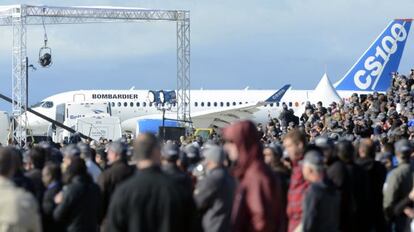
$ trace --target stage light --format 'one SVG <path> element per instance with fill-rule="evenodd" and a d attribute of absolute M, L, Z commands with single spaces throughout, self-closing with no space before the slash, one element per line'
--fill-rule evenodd
<path fill-rule="evenodd" d="M 159 97 L 160 103 L 163 103 L 161 104 L 165 103 L 166 98 L 165 94 L 163 90 L 159 91 Z"/>
<path fill-rule="evenodd" d="M 44 18 L 42 16 L 42 21 L 44 32 L 44 46 L 40 48 L 39 53 L 39 64 L 43 67 L 50 67 L 52 64 L 52 52 L 51 48 L 47 46 L 48 39 L 47 34 Z M 45 7 L 43 10 L 43 13 L 45 13 Z"/>
<path fill-rule="evenodd" d="M 158 100 L 158 95 L 157 91 L 153 91 L 151 89 L 148 93 L 148 99 L 150 103 L 156 103 Z"/>
<path fill-rule="evenodd" d="M 43 67 L 49 67 L 52 63 L 52 58 L 51 53 L 47 52 L 46 52 L 42 54 L 42 52 L 40 52 L 39 59 L 39 64 Z"/>

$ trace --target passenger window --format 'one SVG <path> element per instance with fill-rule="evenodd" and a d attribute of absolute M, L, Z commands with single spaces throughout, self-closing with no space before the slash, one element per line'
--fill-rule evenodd
<path fill-rule="evenodd" d="M 217 107 L 217 102 L 214 102 L 214 107 Z"/>
<path fill-rule="evenodd" d="M 113 101 L 111 104 L 112 107 L 115 107 L 115 103 Z"/>
<path fill-rule="evenodd" d="M 128 103 L 127 105 L 127 102 L 124 102 L 124 107 L 127 107 Z"/>
<path fill-rule="evenodd" d="M 230 103 L 228 102 L 226 104 L 228 108 L 230 105 Z"/>
<path fill-rule="evenodd" d="M 140 103 L 138 101 L 136 104 L 137 107 L 140 107 Z"/>
<path fill-rule="evenodd" d="M 211 103 L 209 102 L 207 102 L 207 106 L 210 107 L 211 105 Z"/>
<path fill-rule="evenodd" d="M 277 102 L 276 105 L 278 108 L 280 106 L 280 102 Z"/>
<path fill-rule="evenodd" d="M 242 102 L 239 102 L 239 105 L 242 105 Z"/>
<path fill-rule="evenodd" d="M 146 102 L 144 102 L 142 103 L 143 107 L 146 107 Z"/>
<path fill-rule="evenodd" d="M 133 107 L 134 105 L 134 103 L 132 102 L 130 102 L 130 107 Z"/>
<path fill-rule="evenodd" d="M 273 107 L 273 103 L 270 103 L 270 107 Z"/>
<path fill-rule="evenodd" d="M 201 102 L 201 107 L 204 107 L 204 102 Z"/>
<path fill-rule="evenodd" d="M 220 106 L 223 107 L 224 105 L 224 103 L 222 102 L 220 102 Z"/>
<path fill-rule="evenodd" d="M 236 106 L 236 102 L 233 102 L 233 106 Z"/>
<path fill-rule="evenodd" d="M 121 101 L 120 103 L 119 101 L 117 105 L 119 106 L 117 107 L 119 107 L 123 106 L 122 105 Z"/>
<path fill-rule="evenodd" d="M 289 102 L 289 107 L 292 107 L 292 102 Z"/>
<path fill-rule="evenodd" d="M 194 105 L 196 107 L 198 107 L 198 102 L 195 102 Z"/>

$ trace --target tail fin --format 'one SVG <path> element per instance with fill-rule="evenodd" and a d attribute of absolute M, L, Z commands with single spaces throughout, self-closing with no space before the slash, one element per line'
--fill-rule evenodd
<path fill-rule="evenodd" d="M 412 19 L 396 19 L 392 21 L 374 42 L 345 75 L 345 76 L 334 85 L 337 90 L 364 91 L 386 91 L 391 84 L 391 72 L 397 72 L 401 58 L 411 25 Z"/>
<path fill-rule="evenodd" d="M 285 94 L 286 92 L 290 87 L 290 85 L 288 84 L 286 85 L 285 85 L 281 88 L 275 93 L 266 100 L 265 102 L 268 103 L 276 102 L 280 102 L 280 101 Z"/>

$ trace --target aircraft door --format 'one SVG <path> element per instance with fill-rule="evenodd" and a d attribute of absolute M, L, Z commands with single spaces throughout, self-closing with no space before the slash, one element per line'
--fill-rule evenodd
<path fill-rule="evenodd" d="M 56 106 L 56 121 L 61 122 L 59 123 L 64 123 L 65 117 L 65 104 L 60 104 Z"/>

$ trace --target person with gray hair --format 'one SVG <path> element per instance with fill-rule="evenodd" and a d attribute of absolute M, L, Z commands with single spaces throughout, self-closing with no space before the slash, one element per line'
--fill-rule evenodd
<path fill-rule="evenodd" d="M 109 144 L 107 149 L 109 168 L 102 172 L 98 179 L 98 184 L 101 190 L 103 201 L 103 214 L 104 220 L 102 224 L 102 231 L 106 231 L 105 219 L 111 198 L 112 195 L 120 184 L 131 176 L 134 172 L 133 168 L 128 165 L 126 158 L 126 153 L 127 145 L 119 141 L 116 141 Z"/>
<path fill-rule="evenodd" d="M 225 159 L 225 155 L 223 149 L 216 145 L 209 145 L 202 150 L 202 154 L 205 158 L 204 163 L 207 172 L 206 176 L 197 183 L 194 193 L 194 198 L 198 209 L 202 215 L 202 226 L 205 232 L 225 232 L 230 230 L 230 223 L 233 198 L 235 187 L 235 181 L 223 165 Z"/>
<path fill-rule="evenodd" d="M 98 165 L 94 162 L 91 149 L 89 145 L 85 143 L 78 143 L 78 145 L 77 145 L 80 151 L 80 155 L 83 160 L 84 160 L 87 167 L 88 172 L 92 177 L 95 183 L 98 181 L 98 178 L 101 173 L 101 171 Z"/>
<path fill-rule="evenodd" d="M 339 209 L 340 203 L 340 196 L 335 187 L 326 177 L 325 172 L 323 154 L 318 150 L 311 150 L 306 152 L 302 168 L 304 179 L 310 183 L 308 190 L 305 195 L 303 203 L 302 231 L 306 232 L 309 231 L 317 232 L 330 231 L 332 232 L 339 231 L 339 223 L 340 213 Z"/>

